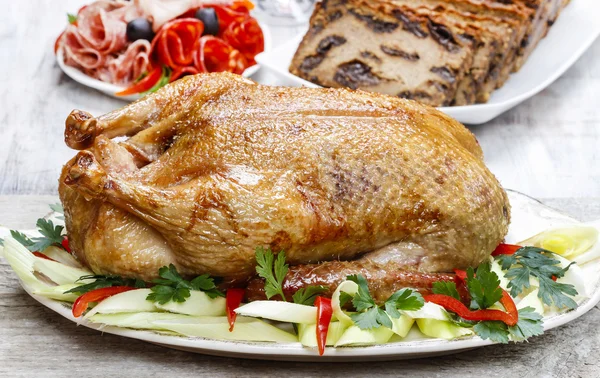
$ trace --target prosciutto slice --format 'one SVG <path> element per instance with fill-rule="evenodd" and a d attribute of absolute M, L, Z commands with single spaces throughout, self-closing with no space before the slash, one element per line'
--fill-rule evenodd
<path fill-rule="evenodd" d="M 127 50 L 117 58 L 111 59 L 108 63 L 108 69 L 111 75 L 113 83 L 126 86 L 132 83 L 149 69 L 150 60 L 149 57 L 151 46 L 149 42 L 145 40 L 137 40 L 128 46 Z"/>
<path fill-rule="evenodd" d="M 58 41 L 58 48 L 62 50 L 65 63 L 81 70 L 89 76 L 105 81 L 113 82 L 108 63 L 115 59 L 116 54 L 124 49 L 127 45 L 125 16 L 127 15 L 127 8 L 133 7 L 130 3 L 122 1 L 110 1 L 100 0 L 84 7 L 78 12 L 76 24 L 69 25 Z"/>

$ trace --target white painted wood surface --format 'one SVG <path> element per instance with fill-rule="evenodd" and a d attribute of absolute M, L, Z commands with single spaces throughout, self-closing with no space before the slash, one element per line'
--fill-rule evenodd
<path fill-rule="evenodd" d="M 19 1 L 1 0 L 0 29 L 0 194 L 55 194 L 60 167 L 75 153 L 65 146 L 63 140 L 64 119 L 73 108 L 85 110 L 98 115 L 120 107 L 123 103 L 81 86 L 63 75 L 54 60 L 52 49 L 54 40 L 65 25 L 67 12 L 74 12 L 88 0 L 35 0 Z M 485 125 L 471 127 L 483 147 L 488 165 L 505 187 L 517 190 L 537 198 L 558 197 L 590 197 L 600 195 L 600 41 L 596 41 L 590 50 L 562 77 L 550 87 L 532 99 Z M 283 27 L 273 28 L 274 43 L 278 44 L 295 35 L 297 30 Z M 276 85 L 276 78 L 266 72 L 259 72 L 255 79 L 260 82 Z"/>
<path fill-rule="evenodd" d="M 600 377 L 600 371 L 600 307 L 596 307 L 578 320 L 533 339 L 528 343 L 490 346 L 449 356 L 407 361 L 361 363 L 301 363 L 246 360 L 206 356 L 173 350 L 80 327 L 39 304 L 24 292 L 4 259 L 0 260 L 0 376 L 79 377 L 234 377 L 382 377 L 386 376 L 425 377 L 508 377 Z M 0 225 L 12 228 L 32 229 L 37 218 L 48 212 L 47 204 L 56 202 L 57 198 L 52 196 L 0 196 Z M 546 199 L 546 204 L 583 221 L 600 219 L 600 198 L 588 199 Z"/>

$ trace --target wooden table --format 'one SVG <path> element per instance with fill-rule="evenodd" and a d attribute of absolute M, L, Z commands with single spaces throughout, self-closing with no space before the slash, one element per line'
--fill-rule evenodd
<path fill-rule="evenodd" d="M 76 376 L 89 377 L 151 376 L 190 377 L 245 377 L 249 376 L 270 377 L 326 377 L 330 376 L 359 377 L 405 376 L 410 377 L 600 377 L 600 365 L 597 360 L 600 353 L 600 307 L 595 308 L 576 321 L 535 338 L 528 343 L 491 346 L 449 356 L 406 361 L 362 363 L 305 363 L 258 361 L 213 357 L 177 351 L 80 327 L 39 304 L 22 290 L 15 275 L 4 260 L 0 260 L 0 376 L 10 375 L 50 377 Z M 32 228 L 37 218 L 48 212 L 47 204 L 57 202 L 55 196 L 0 196 L 1 225 L 21 229 Z M 600 218 L 600 198 L 590 199 L 546 199 L 546 203 L 581 220 L 594 220 Z"/>
<path fill-rule="evenodd" d="M 525 344 L 488 347 L 451 356 L 402 362 L 338 364 L 277 363 L 210 357 L 175 351 L 78 327 L 41 306 L 24 293 L 4 261 L 0 260 L 0 375 L 109 377 L 116 376 L 224 376 L 231 377 L 254 376 L 274 377 L 371 376 L 530 376 L 585 377 L 600 376 L 597 359 L 600 354 L 600 313 L 596 307 L 577 322 L 550 332 Z M 47 204 L 56 201 L 55 195 L 60 167 L 74 154 L 63 144 L 62 135 L 65 117 L 74 107 L 98 115 L 120 107 L 123 103 L 81 86 L 63 75 L 54 61 L 51 45 L 66 23 L 66 12 L 73 12 L 89 0 L 31 0 L 7 2 L 0 16 L 0 34 L 2 38 L 0 66 L 0 193 L 8 196 L 0 196 L 0 224 L 15 228 L 33 228 L 36 219 L 47 211 Z M 487 163 L 505 186 L 528 194 L 583 220 L 600 219 L 600 112 L 598 108 L 600 91 L 600 41 L 597 41 L 577 64 L 545 91 L 486 125 L 471 127 L 485 150 Z M 278 44 L 295 35 L 298 29 L 278 28 L 273 30 L 274 42 Z M 276 77 L 260 71 L 254 80 L 276 85 Z"/>

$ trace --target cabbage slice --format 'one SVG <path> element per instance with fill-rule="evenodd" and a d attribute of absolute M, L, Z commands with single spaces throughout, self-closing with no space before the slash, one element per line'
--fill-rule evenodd
<path fill-rule="evenodd" d="M 298 333 L 301 344 L 307 347 L 317 347 L 317 339 L 316 335 L 317 325 L 315 324 L 298 324 Z M 348 327 L 342 323 L 338 321 L 330 323 L 327 335 L 326 344 L 327 346 L 331 346 L 335 345 L 342 336 Z"/>
<path fill-rule="evenodd" d="M 201 291 L 191 290 L 190 295 L 184 303 L 171 301 L 164 304 L 154 303 L 155 306 L 159 309 L 175 313 L 197 316 L 225 316 L 226 299 L 222 297 L 211 298 L 205 293 Z"/>
<path fill-rule="evenodd" d="M 293 343 L 298 342 L 297 336 L 283 330 L 261 320 L 256 318 L 237 316 L 234 329 L 230 332 L 227 317 L 190 317 L 185 319 L 169 320 L 158 320 L 151 322 L 155 326 L 187 336 L 221 340 L 254 341 L 274 342 L 283 343 Z"/>
<path fill-rule="evenodd" d="M 317 307 L 281 301 L 266 301 L 255 301 L 238 307 L 235 311 L 238 315 L 268 319 L 277 321 L 301 324 L 315 324 L 317 316 Z"/>

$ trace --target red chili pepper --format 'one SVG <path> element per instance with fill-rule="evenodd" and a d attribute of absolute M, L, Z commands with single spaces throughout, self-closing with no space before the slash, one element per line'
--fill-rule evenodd
<path fill-rule="evenodd" d="M 34 252 L 33 251 L 33 255 L 40 258 L 56 262 L 57 261 L 53 259 L 40 252 L 36 252 L 38 251 Z"/>
<path fill-rule="evenodd" d="M 331 299 L 326 298 L 318 296 L 315 301 L 315 305 L 317 308 L 317 324 L 316 333 L 319 355 L 323 355 L 325 350 L 328 332 L 333 312 L 332 308 Z"/>
<path fill-rule="evenodd" d="M 424 296 L 425 301 L 440 305 L 447 310 L 455 313 L 459 316 L 466 320 L 475 321 L 499 321 L 503 322 L 509 326 L 513 326 L 517 324 L 518 319 L 514 318 L 511 314 L 503 311 L 491 309 L 479 310 L 471 311 L 460 301 L 450 296 L 437 294 L 432 294 Z"/>
<path fill-rule="evenodd" d="M 492 256 L 505 255 L 511 255 L 513 254 L 522 247 L 518 245 L 506 244 L 502 243 L 497 246 L 497 248 L 492 252 Z"/>
<path fill-rule="evenodd" d="M 133 85 L 122 91 L 115 93 L 115 95 L 120 96 L 125 96 L 144 92 L 152 88 L 160 79 L 163 71 L 161 66 L 155 66 L 149 73 L 149 74 L 138 82 L 133 84 Z"/>
<path fill-rule="evenodd" d="M 226 295 L 226 308 L 227 318 L 230 326 L 228 331 L 232 332 L 234 328 L 235 321 L 237 316 L 237 312 L 233 311 L 239 307 L 245 295 L 245 289 L 237 288 L 232 288 L 227 290 Z"/>
<path fill-rule="evenodd" d="M 90 303 L 95 302 L 99 302 L 107 298 L 120 293 L 137 289 L 133 287 L 123 286 L 113 286 L 115 287 L 110 287 L 93 290 L 86 293 L 77 298 L 73 304 L 72 309 L 72 313 L 74 317 L 78 317 L 82 315 L 88 307 Z"/>
<path fill-rule="evenodd" d="M 69 241 L 67 237 L 65 236 L 62 241 L 61 244 L 62 246 L 65 250 L 66 251 L 71 254 L 72 253 L 69 245 Z"/>

